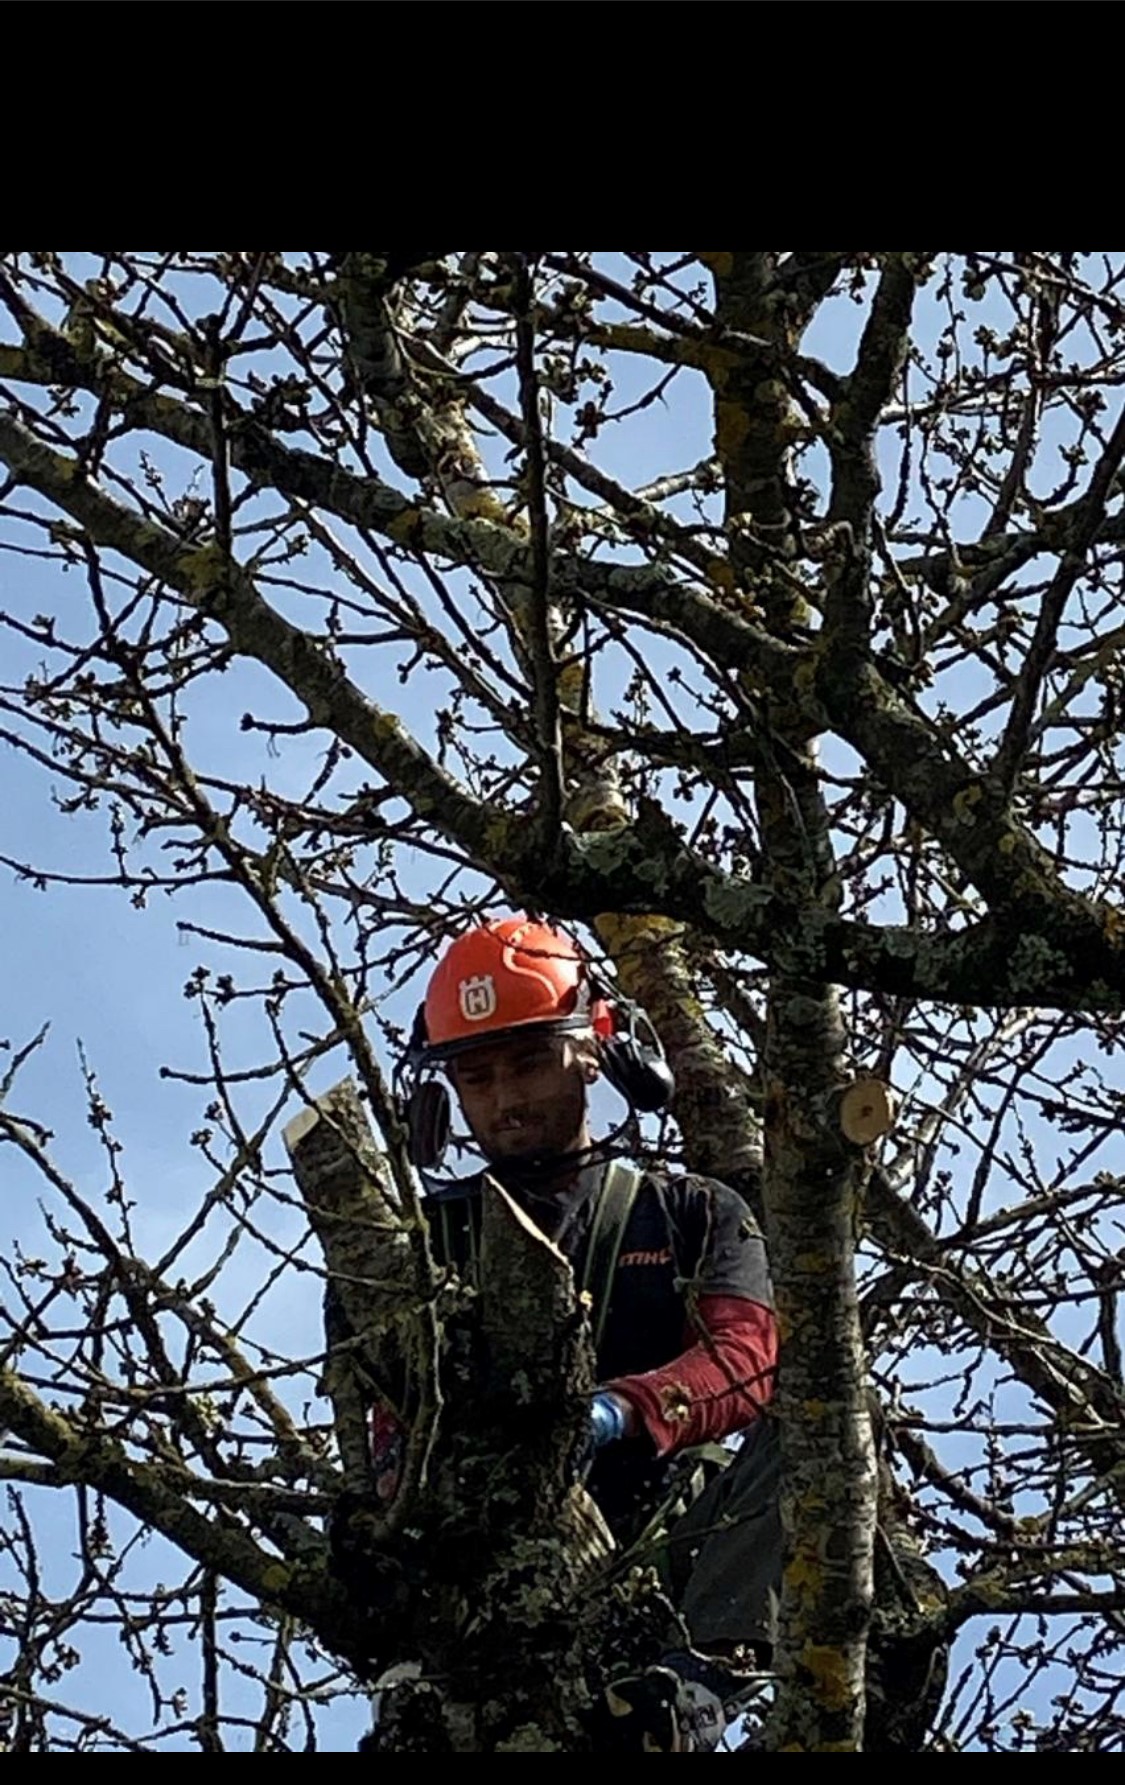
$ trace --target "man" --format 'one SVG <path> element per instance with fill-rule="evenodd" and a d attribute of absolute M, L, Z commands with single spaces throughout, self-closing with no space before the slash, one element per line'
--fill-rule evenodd
<path fill-rule="evenodd" d="M 579 1284 L 590 1292 L 599 1384 L 591 1405 L 589 1488 L 618 1540 L 626 1547 L 668 1499 L 674 1459 L 746 1431 L 738 1458 L 717 1476 L 668 1533 L 664 1571 L 671 1595 L 691 1635 L 693 1650 L 673 1652 L 643 1676 L 614 1683 L 602 1719 L 605 1737 L 624 1747 L 691 1751 L 715 1744 L 754 1667 L 768 1656 L 780 1569 L 776 1443 L 767 1412 L 778 1345 L 763 1239 L 744 1202 L 726 1186 L 706 1178 L 624 1168 L 591 1139 L 587 1094 L 601 1074 L 637 1109 L 660 1108 L 673 1084 L 656 1038 L 640 1012 L 598 982 L 582 953 L 565 933 L 541 923 L 510 917 L 471 931 L 453 943 L 434 973 L 415 1027 L 408 1118 L 418 1164 L 432 1166 L 445 1148 L 449 1111 L 440 1073 L 452 1086 L 473 1143 L 495 1177 L 572 1262 Z M 430 1190 L 426 1205 L 438 1257 L 457 1268 L 472 1269 L 481 1187 L 480 1177 Z"/>

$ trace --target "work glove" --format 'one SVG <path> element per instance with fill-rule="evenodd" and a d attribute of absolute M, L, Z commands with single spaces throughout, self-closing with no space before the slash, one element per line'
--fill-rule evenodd
<path fill-rule="evenodd" d="M 593 1449 L 596 1453 L 609 1443 L 625 1437 L 627 1424 L 625 1410 L 614 1396 L 604 1392 L 597 1392 L 590 1403 L 590 1435 Z"/>

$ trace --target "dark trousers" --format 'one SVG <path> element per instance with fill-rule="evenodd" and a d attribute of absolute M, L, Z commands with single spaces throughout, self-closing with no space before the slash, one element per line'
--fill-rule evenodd
<path fill-rule="evenodd" d="M 687 1624 L 693 1646 L 706 1651 L 724 1652 L 734 1645 L 753 1645 L 760 1652 L 773 1646 L 782 1567 L 782 1539 L 779 1510 L 780 1448 L 776 1426 L 764 1419 L 747 1435 L 731 1463 L 720 1471 L 668 1531 L 662 1569 L 671 1598 Z"/>

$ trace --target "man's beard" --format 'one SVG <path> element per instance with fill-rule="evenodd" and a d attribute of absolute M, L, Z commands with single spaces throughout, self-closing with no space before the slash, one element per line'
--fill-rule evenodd
<path fill-rule="evenodd" d="M 548 1169 L 555 1163 L 564 1163 L 581 1154 L 587 1147 L 584 1094 L 565 1099 L 563 1107 L 556 1101 L 547 1106 L 531 1104 L 522 1110 L 513 1110 L 506 1121 L 494 1127 L 487 1140 L 479 1134 L 477 1138 L 493 1170 L 527 1170 Z"/>
<path fill-rule="evenodd" d="M 532 1122 L 513 1126 L 500 1131 L 506 1143 L 502 1151 L 481 1142 L 492 1175 L 502 1182 L 551 1179 L 568 1175 L 587 1162 L 592 1149 L 581 1122 L 563 1129 L 561 1124 L 551 1133 L 551 1125 Z M 525 1130 L 527 1137 L 525 1144 L 519 1144 Z"/>

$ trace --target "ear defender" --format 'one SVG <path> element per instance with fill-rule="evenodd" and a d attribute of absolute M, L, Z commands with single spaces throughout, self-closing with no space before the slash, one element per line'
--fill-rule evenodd
<path fill-rule="evenodd" d="M 417 1085 L 408 1099 L 404 1113 L 411 1161 L 420 1171 L 435 1170 L 443 1158 L 448 1144 L 451 1127 L 450 1099 L 444 1084 L 434 1079 L 428 1079 Z"/>
<path fill-rule="evenodd" d="M 420 1004 L 417 1009 L 402 1066 L 402 1078 L 411 1089 L 399 1098 L 400 1112 L 407 1131 L 408 1151 L 412 1163 L 421 1171 L 433 1170 L 442 1162 L 449 1140 L 452 1117 L 449 1095 L 444 1083 L 438 1079 L 422 1077 L 428 1044 L 424 1005 Z"/>
<path fill-rule="evenodd" d="M 610 1033 L 601 1035 L 599 1057 L 602 1072 L 608 1083 L 639 1113 L 655 1113 L 667 1107 L 675 1092 L 675 1079 L 655 1030 L 642 1009 L 591 973 L 591 994 L 609 1009 L 614 1027 Z M 616 1026 L 619 1014 L 626 1017 L 629 1026 L 620 1033 Z"/>
<path fill-rule="evenodd" d="M 635 1109 L 643 1113 L 654 1113 L 663 1109 L 671 1102 L 675 1088 L 674 1077 L 661 1049 L 648 1046 L 633 1034 L 622 1036 L 615 1036 L 602 1043 L 601 1061 L 604 1077 Z"/>

